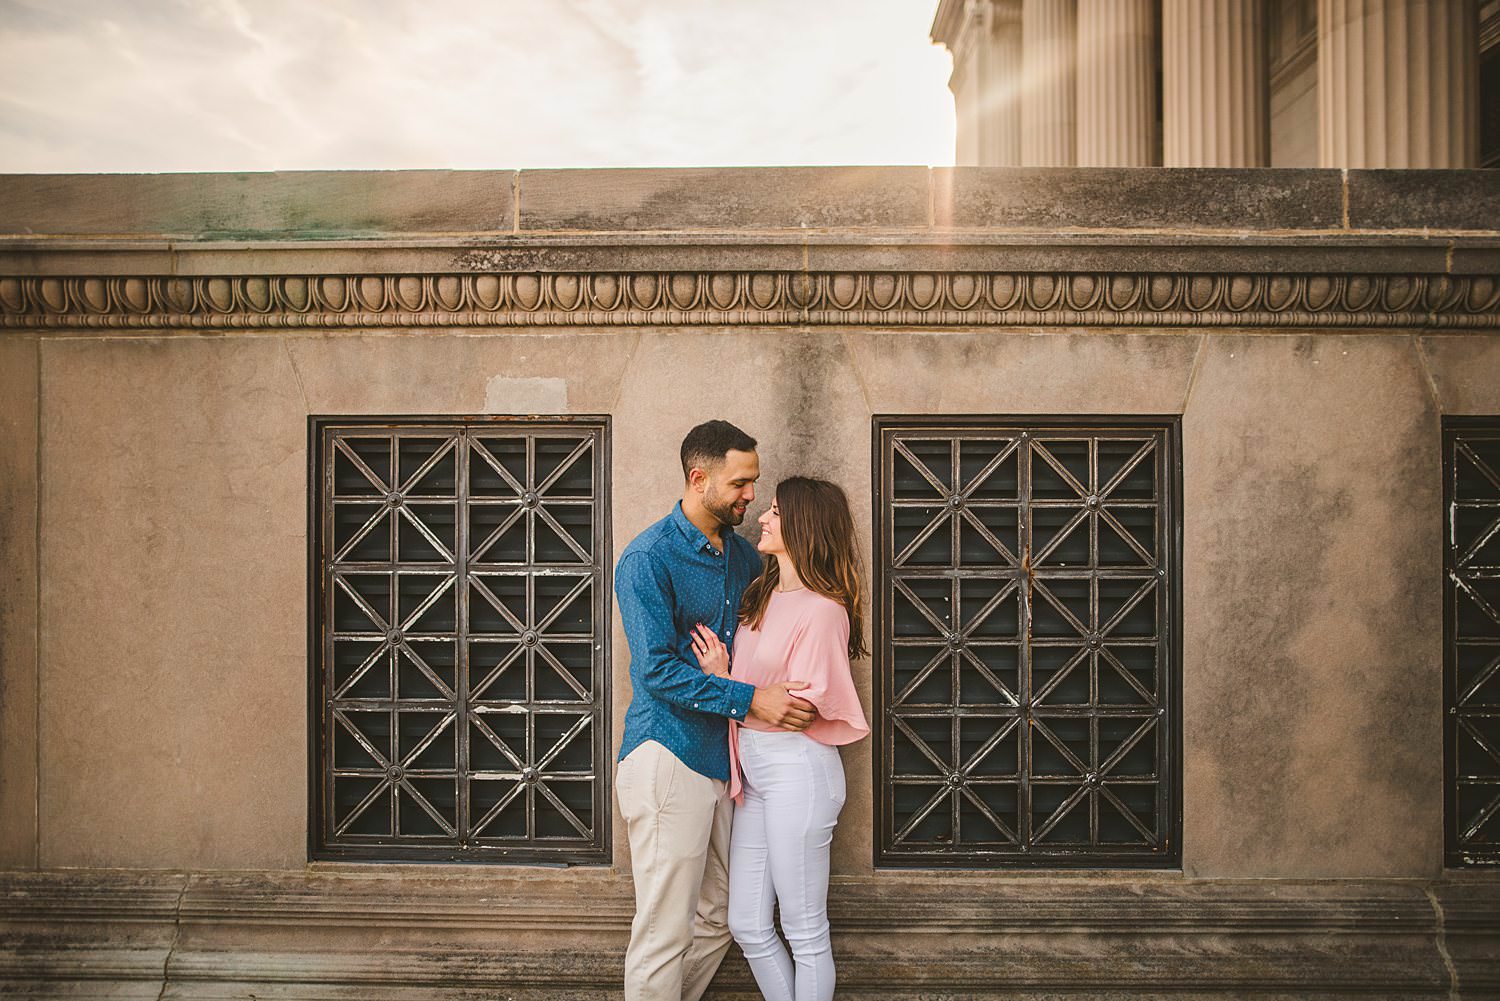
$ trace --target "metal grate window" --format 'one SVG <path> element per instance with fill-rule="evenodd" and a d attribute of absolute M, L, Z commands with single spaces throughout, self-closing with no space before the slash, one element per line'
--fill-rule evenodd
<path fill-rule="evenodd" d="M 1445 596 L 1445 676 L 1446 860 L 1452 866 L 1500 863 L 1500 419 L 1445 418 L 1444 422 Z"/>
<path fill-rule="evenodd" d="M 325 859 L 607 862 L 609 810 L 606 798 L 608 585 L 607 421 L 603 419 L 423 418 L 391 420 L 362 418 L 311 421 L 312 499 L 312 857 Z"/>
<path fill-rule="evenodd" d="M 899 866 L 1172 865 L 1180 859 L 1178 753 L 1180 466 L 1176 420 L 1018 423 L 995 419 L 876 418 L 875 429 L 877 500 L 877 755 L 878 864 Z"/>

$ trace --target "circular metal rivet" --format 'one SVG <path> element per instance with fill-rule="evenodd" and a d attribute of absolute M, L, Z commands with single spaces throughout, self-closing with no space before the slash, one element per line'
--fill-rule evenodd
<path fill-rule="evenodd" d="M 527 767 L 522 771 L 521 776 L 524 781 L 529 783 L 537 781 L 538 773 L 536 769 L 532 767 Z"/>
<path fill-rule="evenodd" d="M 961 786 L 964 780 L 962 775 L 958 773 L 954 773 L 949 776 L 947 781 L 950 786 L 957 787 Z"/>
<path fill-rule="evenodd" d="M 1088 640 L 1088 645 L 1090 648 L 1097 649 L 1101 644 L 1101 638 L 1097 635 L 1091 635 Z"/>
<path fill-rule="evenodd" d="M 956 495 L 951 497 L 949 503 L 952 508 L 957 509 L 962 508 L 964 504 L 964 499 L 960 496 Z"/>
<path fill-rule="evenodd" d="M 527 631 L 522 637 L 522 642 L 528 646 L 533 646 L 537 643 L 539 638 L 537 633 L 534 631 Z"/>
<path fill-rule="evenodd" d="M 1100 780 L 1097 773 L 1090 772 L 1087 776 L 1088 782 L 1092 785 L 1098 785 Z"/>
<path fill-rule="evenodd" d="M 398 781 L 402 779 L 404 772 L 400 766 L 392 765 L 387 770 L 387 776 L 392 781 Z"/>
<path fill-rule="evenodd" d="M 1091 508 L 1097 508 L 1099 505 L 1099 498 L 1095 495 L 1090 495 L 1087 499 L 1086 503 Z"/>
<path fill-rule="evenodd" d="M 403 633 L 399 630 L 393 630 L 388 633 L 387 641 L 392 645 L 397 645 L 403 641 Z"/>
<path fill-rule="evenodd" d="M 387 494 L 386 499 L 387 503 L 393 507 L 399 507 L 403 502 L 402 494 L 393 491 Z"/>
<path fill-rule="evenodd" d="M 538 497 L 536 493 L 529 491 L 523 495 L 522 500 L 523 505 L 529 508 L 535 506 L 538 502 Z"/>
<path fill-rule="evenodd" d="M 947 637 L 948 644 L 952 649 L 957 649 L 963 646 L 963 637 L 957 633 L 950 633 Z"/>

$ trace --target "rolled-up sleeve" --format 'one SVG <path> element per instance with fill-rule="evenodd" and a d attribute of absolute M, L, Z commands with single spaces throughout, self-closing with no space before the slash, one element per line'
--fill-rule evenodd
<path fill-rule="evenodd" d="M 755 688 L 743 682 L 706 673 L 696 664 L 687 662 L 677 654 L 677 631 L 672 612 L 674 605 L 671 581 L 665 569 L 649 552 L 627 553 L 616 570 L 616 593 L 631 654 L 630 673 L 632 685 L 681 708 L 737 719 L 745 719 Z"/>

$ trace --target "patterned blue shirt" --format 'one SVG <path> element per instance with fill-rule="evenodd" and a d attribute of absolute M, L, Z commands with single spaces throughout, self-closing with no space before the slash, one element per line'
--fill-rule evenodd
<path fill-rule="evenodd" d="M 615 587 L 630 651 L 630 675 L 633 688 L 619 760 L 647 740 L 656 740 L 695 771 L 714 779 L 728 781 L 727 718 L 745 719 L 755 690 L 750 684 L 704 673 L 692 652 L 691 631 L 699 622 L 713 629 L 727 647 L 732 645 L 742 593 L 761 570 L 761 558 L 751 543 L 725 527 L 722 552 L 684 515 L 679 501 L 672 513 L 645 530 L 627 546 L 616 568 Z"/>

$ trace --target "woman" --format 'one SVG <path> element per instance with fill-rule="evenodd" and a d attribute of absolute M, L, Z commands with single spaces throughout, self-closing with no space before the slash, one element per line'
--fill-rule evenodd
<path fill-rule="evenodd" d="M 830 1001 L 835 981 L 826 904 L 832 834 L 845 798 L 845 781 L 838 746 L 859 740 L 870 733 L 851 677 L 850 660 L 863 655 L 863 613 L 853 521 L 843 489 L 822 480 L 794 476 L 780 483 L 769 511 L 760 517 L 759 551 L 766 556 L 763 572 L 745 591 L 732 658 L 712 631 L 700 626 L 693 642 L 703 669 L 761 686 L 783 681 L 805 681 L 809 687 L 795 693 L 817 707 L 818 717 L 804 732 L 778 730 L 753 719 L 730 725 L 731 793 L 737 800 L 730 851 L 729 925 L 767 1001 Z M 791 957 L 775 933 L 772 907 L 778 903 Z"/>

